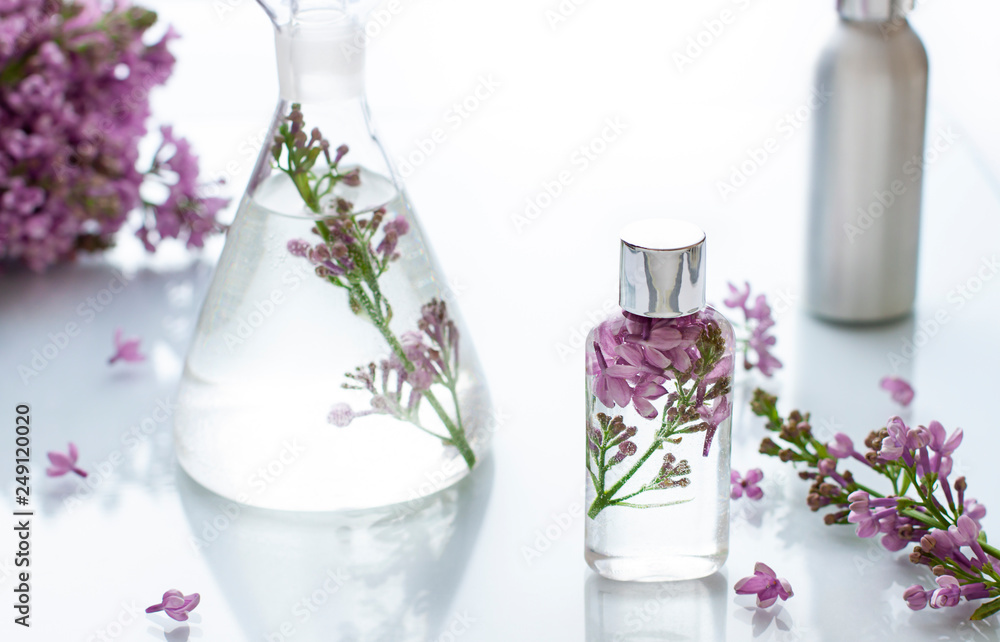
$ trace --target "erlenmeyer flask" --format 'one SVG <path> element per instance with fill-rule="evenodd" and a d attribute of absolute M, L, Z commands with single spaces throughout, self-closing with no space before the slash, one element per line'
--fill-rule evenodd
<path fill-rule="evenodd" d="M 327 510 L 365 508 L 412 500 L 444 488 L 466 475 L 487 447 L 492 411 L 474 349 L 395 170 L 374 134 L 363 90 L 365 2 L 259 0 L 274 22 L 281 96 L 268 138 L 228 236 L 190 348 L 178 396 L 174 435 L 180 464 L 197 482 L 222 495 L 250 505 L 287 510 Z"/>

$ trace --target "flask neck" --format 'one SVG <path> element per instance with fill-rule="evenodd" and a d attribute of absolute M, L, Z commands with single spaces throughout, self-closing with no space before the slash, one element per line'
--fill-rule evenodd
<path fill-rule="evenodd" d="M 904 20 L 913 7 L 913 0 L 838 0 L 837 9 L 841 18 L 848 21 L 885 23 Z"/>
<path fill-rule="evenodd" d="M 274 24 L 277 65 L 281 98 L 290 103 L 308 103 L 355 99 L 364 96 L 364 75 L 366 40 L 364 29 L 365 13 L 341 8 L 337 2 L 313 0 L 312 2 L 276 3 L 259 0 Z"/>

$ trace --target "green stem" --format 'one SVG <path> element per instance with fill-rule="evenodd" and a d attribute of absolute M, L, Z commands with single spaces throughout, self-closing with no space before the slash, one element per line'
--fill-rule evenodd
<path fill-rule="evenodd" d="M 383 297 L 377 280 L 378 276 L 372 267 L 370 257 L 364 247 L 352 252 L 352 256 L 361 270 L 362 277 L 372 293 L 374 303 L 368 296 L 359 280 L 351 280 L 348 288 L 352 295 L 367 312 L 371 321 L 380 332 L 408 372 L 414 371 L 414 365 L 406 355 L 398 339 L 388 327 L 388 321 L 382 311 L 382 305 L 391 310 Z M 423 391 L 422 395 L 434 409 L 449 433 L 449 439 L 445 439 L 435 433 L 424 428 L 415 422 L 411 422 L 420 429 L 449 443 L 457 448 L 470 469 L 474 466 L 476 459 L 475 454 L 468 441 L 463 427 L 455 380 L 449 377 L 445 385 L 450 391 L 455 407 L 457 426 L 430 389 Z M 293 152 L 289 145 L 289 168 L 278 167 L 290 177 L 307 207 L 316 214 L 321 214 L 320 198 L 310 183 L 310 176 L 308 172 L 294 171 L 292 164 Z M 320 219 L 314 223 L 325 243 L 329 243 L 331 238 L 328 226 Z M 324 193 L 329 192 L 335 181 L 331 174 L 329 189 Z"/>
<path fill-rule="evenodd" d="M 650 447 L 633 466 L 611 489 L 603 493 L 598 493 L 588 512 L 588 516 L 593 519 L 606 507 L 610 504 L 615 493 L 628 481 L 659 447 L 662 442 L 658 439 L 653 441 Z M 602 469 L 602 487 L 603 485 L 603 467 Z"/>
<path fill-rule="evenodd" d="M 982 549 L 988 554 L 996 558 L 1000 559 L 1000 550 L 993 546 L 984 542 L 980 542 Z"/>

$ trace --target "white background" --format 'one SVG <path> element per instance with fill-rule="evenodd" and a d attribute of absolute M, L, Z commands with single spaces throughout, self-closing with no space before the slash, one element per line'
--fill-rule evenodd
<path fill-rule="evenodd" d="M 666 589 L 597 583 L 582 559 L 581 335 L 616 301 L 617 230 L 628 221 L 654 214 L 690 218 L 709 232 L 710 298 L 720 301 L 727 280 L 750 280 L 778 309 L 778 355 L 787 365 L 766 388 L 857 441 L 897 410 L 876 384 L 908 340 L 921 345 L 898 369 L 918 390 L 906 419 L 966 429 L 955 467 L 969 477 L 970 495 L 997 506 L 996 370 L 1000 288 L 992 277 L 960 308 L 954 298 L 1000 250 L 997 172 L 1000 168 L 1000 125 L 995 117 L 1000 43 L 994 35 L 1000 8 L 984 0 L 926 2 L 912 17 L 931 58 L 929 144 L 943 127 L 960 137 L 931 164 L 926 177 L 920 293 L 916 316 L 896 325 L 859 331 L 823 325 L 802 314 L 800 281 L 810 122 L 786 138 L 777 122 L 809 101 L 813 63 L 834 22 L 833 3 L 784 0 L 681 2 L 588 0 L 555 25 L 546 15 L 556 1 L 399 0 L 398 10 L 369 42 L 370 103 L 390 155 L 405 160 L 438 127 L 447 137 L 407 178 L 408 189 L 470 327 L 502 418 L 492 457 L 472 478 L 413 517 L 291 518 L 240 510 L 198 488 L 176 468 L 168 420 L 137 448 L 126 448 L 121 439 L 172 394 L 219 243 L 195 261 L 167 249 L 150 260 L 127 241 L 108 259 L 34 275 L 0 275 L 0 412 L 12 419 L 16 402 L 33 404 L 36 472 L 43 452 L 76 441 L 89 470 L 117 461 L 92 492 L 75 479 L 35 476 L 34 629 L 13 631 L 11 609 L 2 607 L 4 638 L 68 642 L 88 639 L 259 641 L 294 620 L 294 640 L 451 640 L 471 640 L 765 640 L 1000 639 L 996 622 L 968 623 L 969 607 L 912 613 L 900 598 L 905 586 L 931 580 L 923 570 L 842 528 L 828 528 L 804 507 L 806 484 L 755 451 L 764 431 L 744 406 L 755 376 L 743 376 L 734 428 L 734 468 L 764 467 L 765 498 L 759 503 L 735 502 L 730 560 L 719 576 Z M 277 96 L 270 25 L 251 0 L 149 1 L 181 34 L 175 78 L 154 96 L 155 117 L 192 139 L 209 175 L 227 174 L 234 199 L 244 186 Z M 791 602 L 757 614 L 730 589 L 759 559 L 773 566 L 796 590 Z M 203 601 L 187 628 L 157 616 L 129 617 L 171 587 L 201 592 Z M 142 336 L 151 359 L 140 366 L 107 369 L 113 328 Z M 724 201 L 717 185 L 770 137 L 780 145 L 744 187 Z M 26 385 L 16 371 L 70 321 L 83 331 Z M 88 322 L 76 310 L 109 282 L 113 265 L 135 277 L 125 292 Z M 570 161 L 574 151 L 599 136 L 608 118 L 626 123 L 626 132 L 584 171 Z M 514 219 L 565 169 L 574 180 L 538 217 L 519 226 Z M 736 17 L 683 69 L 674 60 L 726 8 Z M 500 87 L 455 129 L 448 111 L 473 93 L 484 77 Z M 2 605 L 10 601 L 12 532 L 0 535 Z M 295 603 L 314 595 L 325 602 L 304 625 L 294 614 Z M 3 508 L 12 509 L 12 467 L 0 463 Z M 327 572 L 349 578 L 333 593 L 322 591 Z M 12 462 L 12 438 L 3 438 L 0 461 Z M 943 310 L 948 320 L 935 328 L 928 321 Z M 992 511 L 984 521 L 987 530 L 1000 526 Z"/>

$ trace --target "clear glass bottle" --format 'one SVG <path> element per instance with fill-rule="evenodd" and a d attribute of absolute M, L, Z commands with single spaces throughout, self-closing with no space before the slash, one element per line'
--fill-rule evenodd
<path fill-rule="evenodd" d="M 730 473 L 731 395 L 734 370 L 734 334 L 725 316 L 705 304 L 705 233 L 698 227 L 682 221 L 650 219 L 627 226 L 621 235 L 620 311 L 591 330 L 586 344 L 587 515 L 585 529 L 585 554 L 588 564 L 602 576 L 617 580 L 642 581 L 683 580 L 709 576 L 723 565 L 728 553 Z"/>
<path fill-rule="evenodd" d="M 254 506 L 293 510 L 361 509 L 407 501 L 436 492 L 466 475 L 487 447 L 490 401 L 472 344 L 397 174 L 374 133 L 364 93 L 364 11 L 360 4 L 325 0 L 259 0 L 274 22 L 281 96 L 269 134 L 231 229 L 198 323 L 181 382 L 174 428 L 179 462 L 196 481 L 219 494 Z"/>

